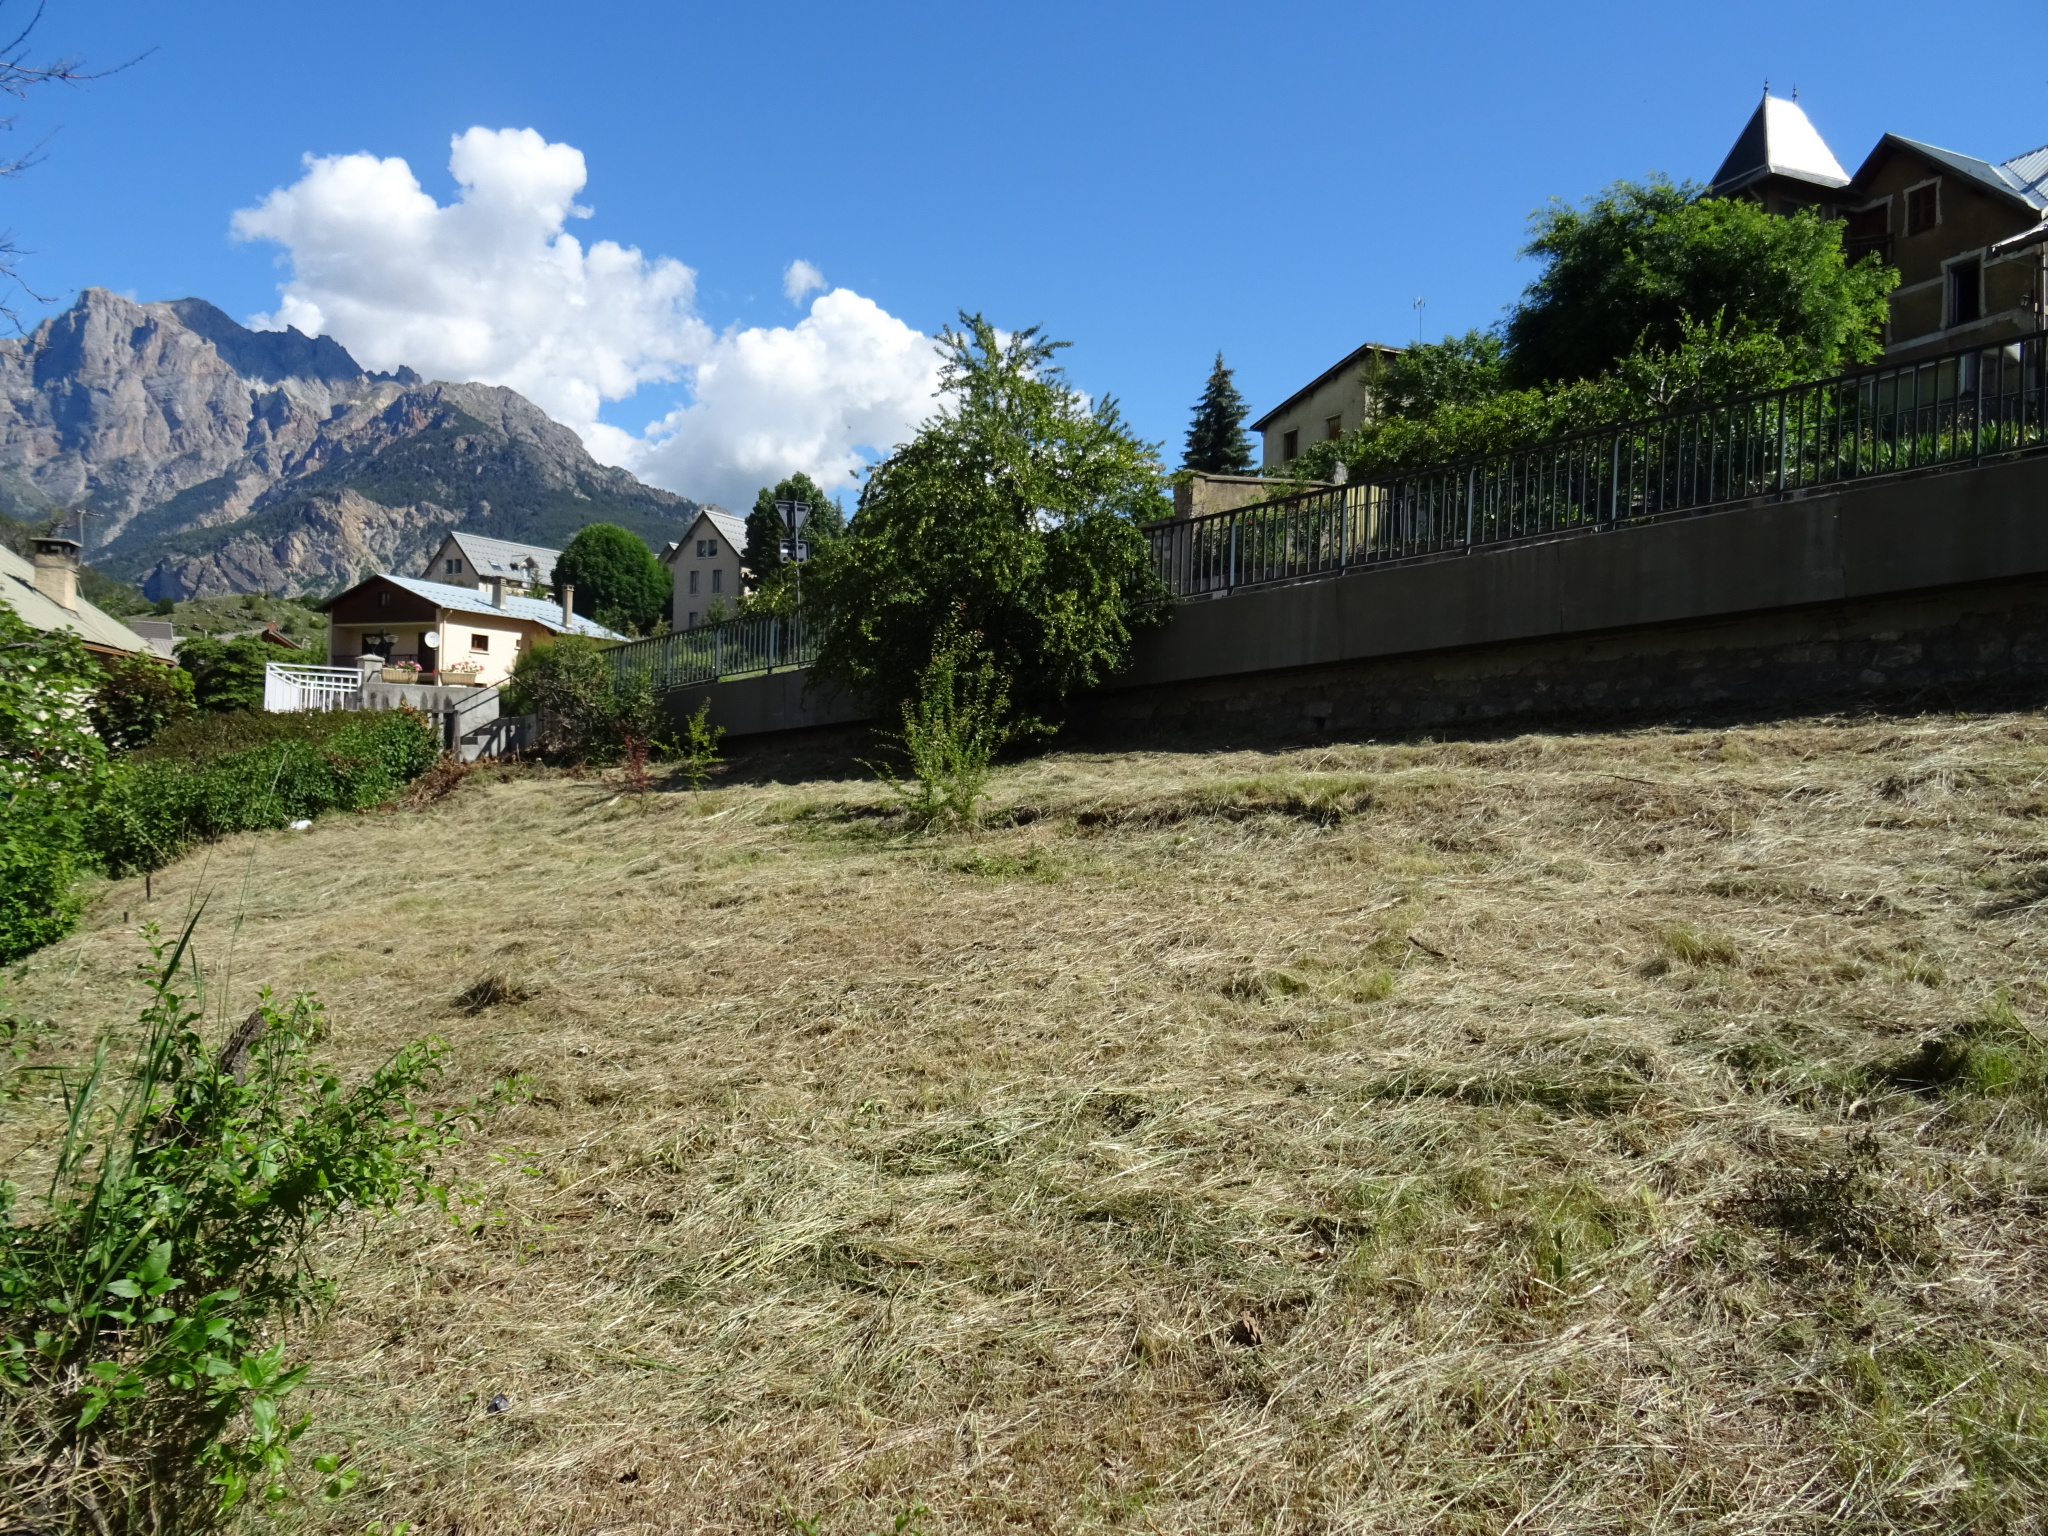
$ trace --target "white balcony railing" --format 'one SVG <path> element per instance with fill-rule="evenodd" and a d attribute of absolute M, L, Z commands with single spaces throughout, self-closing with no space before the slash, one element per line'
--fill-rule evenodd
<path fill-rule="evenodd" d="M 268 712 L 329 711 L 360 707 L 361 673 L 356 669 L 268 663 L 265 674 L 264 708 Z"/>

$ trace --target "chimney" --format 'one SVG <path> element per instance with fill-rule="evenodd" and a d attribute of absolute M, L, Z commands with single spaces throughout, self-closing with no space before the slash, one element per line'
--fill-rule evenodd
<path fill-rule="evenodd" d="M 494 576 L 489 579 L 492 606 L 502 611 L 506 606 L 507 579 L 502 576 Z"/>
<path fill-rule="evenodd" d="M 60 537 L 35 538 L 33 557 L 33 583 L 37 591 L 67 611 L 77 611 L 78 556 L 82 547 L 75 541 Z"/>
<path fill-rule="evenodd" d="M 562 584 L 561 591 L 562 627 L 566 631 L 573 627 L 573 602 L 574 588 L 573 584 Z"/>

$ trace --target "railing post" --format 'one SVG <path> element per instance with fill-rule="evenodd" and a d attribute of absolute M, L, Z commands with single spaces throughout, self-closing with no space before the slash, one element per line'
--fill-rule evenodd
<path fill-rule="evenodd" d="M 1241 519 L 1234 511 L 1230 518 L 1229 561 L 1226 582 L 1226 592 L 1233 590 L 1237 583 L 1238 561 L 1238 532 Z"/>
<path fill-rule="evenodd" d="M 1468 468 L 1464 543 L 1468 553 L 1473 549 L 1475 536 L 1476 504 L 1476 465 Z"/>
<path fill-rule="evenodd" d="M 1974 382 L 1973 419 L 1973 462 L 1981 463 L 1983 454 L 1982 414 L 1983 400 L 1984 354 L 1980 351 L 1973 356 Z"/>
<path fill-rule="evenodd" d="M 1781 493 L 1786 489 L 1786 456 L 1787 452 L 1786 419 L 1787 393 L 1781 390 L 1778 400 L 1777 455 L 1776 489 Z"/>

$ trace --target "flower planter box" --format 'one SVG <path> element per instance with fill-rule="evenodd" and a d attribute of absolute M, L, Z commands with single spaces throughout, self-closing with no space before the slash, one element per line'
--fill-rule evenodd
<path fill-rule="evenodd" d="M 449 668 L 442 671 L 440 676 L 443 683 L 455 686 L 475 686 L 480 676 L 480 669 L 457 669 Z"/>
<path fill-rule="evenodd" d="M 380 670 L 383 682 L 403 684 L 420 682 L 420 674 L 415 670 L 387 667 Z"/>

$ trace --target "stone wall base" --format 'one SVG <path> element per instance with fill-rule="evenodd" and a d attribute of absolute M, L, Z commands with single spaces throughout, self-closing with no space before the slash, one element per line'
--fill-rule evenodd
<path fill-rule="evenodd" d="M 1255 740 L 1388 733 L 1634 716 L 1680 716 L 1855 703 L 1944 707 L 1965 696 L 2034 704 L 2048 699 L 2048 577 L 2004 582 L 1590 636 L 1532 640 L 1194 681 L 1106 690 L 1076 701 L 1068 735 L 1123 743 L 1151 738 Z"/>

